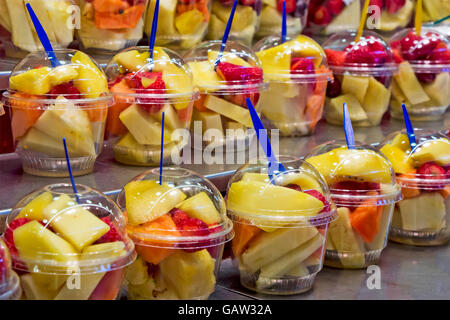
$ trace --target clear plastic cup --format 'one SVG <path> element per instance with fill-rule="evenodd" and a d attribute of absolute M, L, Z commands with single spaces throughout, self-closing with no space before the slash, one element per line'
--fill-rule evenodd
<path fill-rule="evenodd" d="M 106 76 L 93 59 L 79 51 L 66 49 L 55 51 L 55 55 L 60 62 L 60 66 L 52 67 L 50 60 L 45 52 L 31 53 L 15 66 L 9 80 L 9 88 L 3 95 L 3 101 L 5 106 L 11 109 L 11 124 L 13 135 L 16 145 L 16 152 L 20 157 L 24 171 L 30 174 L 44 176 L 64 177 L 69 176 L 62 138 L 66 138 L 73 174 L 77 176 L 89 173 L 93 171 L 95 161 L 102 149 L 106 119 L 109 107 L 112 102 L 112 97 L 109 93 Z"/>
<path fill-rule="evenodd" d="M 19 201 L 7 218 L 5 241 L 10 250 L 14 268 L 20 275 L 21 286 L 26 300 L 114 300 L 118 295 L 125 271 L 125 267 L 135 260 L 134 244 L 126 235 L 124 215 L 115 203 L 99 191 L 83 185 L 76 185 L 78 193 L 74 195 L 71 184 L 53 184 L 42 188 L 29 194 Z"/>
<path fill-rule="evenodd" d="M 4 242 L 0 237 L 0 300 L 16 300 L 20 299 L 22 292 L 21 290 L 19 277 L 12 269 L 12 265 L 8 247 L 7 247 Z"/>
<path fill-rule="evenodd" d="M 304 33 L 311 36 L 320 42 L 322 42 L 327 39 L 330 35 L 344 31 L 351 30 L 357 30 L 359 26 L 360 22 L 362 7 L 361 0 L 338 1 L 324 0 L 309 0 L 308 15 L 307 27 Z"/>
<path fill-rule="evenodd" d="M 260 17 L 263 0 L 240 0 L 236 8 L 235 14 L 229 36 L 230 40 L 238 41 L 250 47 L 260 24 Z M 231 11 L 234 1 L 232 0 L 212 0 L 212 11 L 206 39 L 211 40 L 219 40 L 223 38 L 224 33 Z"/>
<path fill-rule="evenodd" d="M 334 75 L 334 79 L 328 84 L 325 111 L 326 121 L 331 124 L 343 125 L 343 103 L 347 103 L 353 126 L 358 127 L 366 127 L 379 125 L 383 116 L 389 107 L 391 92 L 390 86 L 393 74 L 396 70 L 392 52 L 386 42 L 376 33 L 365 30 L 358 42 L 354 42 L 356 32 L 344 32 L 332 35 L 323 45 L 328 59 L 328 64 Z"/>
<path fill-rule="evenodd" d="M 200 99 L 194 103 L 193 121 L 191 126 L 194 139 L 193 149 L 200 149 L 208 147 L 214 148 L 226 145 L 233 145 L 235 150 L 247 149 L 254 134 L 254 130 L 247 130 L 254 127 L 247 107 L 246 98 L 251 100 L 256 111 L 260 111 L 260 94 L 264 88 L 263 73 L 258 57 L 252 50 L 244 45 L 234 41 L 228 41 L 219 64 L 215 66 L 221 45 L 221 41 L 207 41 L 189 51 L 184 57 L 192 71 L 194 82 L 200 93 Z M 200 140 L 204 143 L 194 143 Z"/>
<path fill-rule="evenodd" d="M 80 24 L 76 34 L 82 48 L 86 51 L 103 54 L 111 54 L 127 47 L 136 45 L 143 36 L 144 24 L 144 17 L 149 0 L 97 0 L 93 1 L 89 0 L 76 0 L 81 15 Z"/>
<path fill-rule="evenodd" d="M 151 63 L 148 47 L 132 47 L 122 51 L 115 56 L 106 68 L 110 89 L 115 98 L 114 104 L 109 111 L 106 128 L 107 138 L 114 143 L 114 152 L 116 160 L 126 164 L 144 166 L 160 165 L 161 149 L 162 116 L 163 112 L 165 119 L 164 128 L 164 153 L 163 157 L 165 165 L 172 164 L 173 153 L 179 155 L 189 139 L 184 139 L 191 122 L 194 100 L 198 99 L 198 95 L 193 85 L 192 75 L 190 69 L 178 55 L 169 49 L 158 47 L 154 48 L 153 59 Z"/>
<path fill-rule="evenodd" d="M 356 143 L 355 149 L 349 149 L 344 141 L 331 141 L 317 147 L 306 157 L 306 161 L 313 165 L 325 178 L 330 189 L 331 198 L 337 207 L 337 219 L 330 224 L 325 261 L 325 265 L 336 268 L 353 269 L 360 269 L 378 263 L 381 253 L 386 246 L 390 223 L 395 204 L 401 197 L 401 189 L 396 183 L 395 176 L 391 165 L 384 155 L 369 146 Z"/>
<path fill-rule="evenodd" d="M 393 1 L 389 0 L 387 1 L 372 1 L 370 4 L 368 17 L 366 24 L 366 28 L 375 30 L 384 36 L 384 38 L 388 39 L 397 31 L 410 25 L 414 16 L 415 2 L 414 0 L 395 0 Z M 374 11 L 375 7 L 377 7 L 380 13 L 378 17 L 378 12 Z"/>
<path fill-rule="evenodd" d="M 287 38 L 287 42 L 282 43 L 279 35 L 267 37 L 261 40 L 255 45 L 254 49 L 260 59 L 264 72 L 265 81 L 268 82 L 268 89 L 261 93 L 261 110 L 265 127 L 269 129 L 279 129 L 281 136 L 302 136 L 314 133 L 316 125 L 322 117 L 326 91 L 328 81 L 332 78 L 332 74 L 327 65 L 326 55 L 318 43 L 306 36 L 300 35 L 294 38 Z"/>
<path fill-rule="evenodd" d="M 390 240 L 401 243 L 418 246 L 432 246 L 445 244 L 450 240 L 450 142 L 448 138 L 429 130 L 415 129 L 415 133 L 417 145 L 412 152 L 405 130 L 392 133 L 380 144 L 380 149 L 391 162 L 395 171 L 398 184 L 401 186 L 403 198 L 395 207 L 389 236 Z"/>
<path fill-rule="evenodd" d="M 141 174 L 129 182 L 118 196 L 118 204 L 128 214 L 127 232 L 135 243 L 138 258 L 126 271 L 126 284 L 128 288 L 128 300 L 179 300 L 206 299 L 214 292 L 225 243 L 233 238 L 232 222 L 226 216 L 225 203 L 220 193 L 212 183 L 198 174 L 186 169 L 172 167 L 163 169 L 161 185 L 160 181 L 160 171 L 156 168 Z"/>
<path fill-rule="evenodd" d="M 335 208 L 331 201 L 327 185 L 316 169 L 307 163 L 293 157 L 282 156 L 278 158 L 287 170 L 283 172 L 276 172 L 269 178 L 267 160 L 252 161 L 238 169 L 229 182 L 227 196 L 227 211 L 234 224 L 235 236 L 232 242 L 233 262 L 239 268 L 241 285 L 255 292 L 277 295 L 290 295 L 309 291 L 313 286 L 316 275 L 322 268 L 329 223 L 334 219 Z"/>
<path fill-rule="evenodd" d="M 259 39 L 275 34 L 280 33 L 282 28 L 282 24 L 283 0 L 277 0 L 273 1 L 263 1 L 260 19 L 260 26 L 257 32 L 256 37 Z M 303 29 L 306 25 L 308 4 L 310 0 L 295 0 L 293 1 L 286 1 L 286 8 L 287 18 L 286 22 L 287 26 L 287 34 L 293 37 L 301 33 Z"/>
<path fill-rule="evenodd" d="M 420 36 L 417 36 L 414 29 L 408 28 L 397 33 L 391 38 L 390 45 L 394 53 L 395 60 L 398 65 L 398 74 L 394 76 L 392 87 L 391 114 L 394 118 L 403 119 L 402 104 L 406 105 L 409 115 L 412 120 L 426 121 L 433 121 L 441 119 L 450 104 L 450 93 L 449 89 L 450 81 L 450 49 L 448 37 L 433 30 L 423 27 Z"/>
<path fill-rule="evenodd" d="M 447 1 L 439 1 L 433 0 L 431 1 L 423 1 L 423 7 L 422 16 L 423 26 L 429 27 L 435 29 L 444 34 L 450 37 L 450 22 L 448 19 L 441 22 L 437 24 L 434 24 L 435 21 L 439 21 L 447 16 L 450 11 L 450 3 Z"/>
<path fill-rule="evenodd" d="M 211 17 L 211 4 L 212 0 L 164 0 L 160 2 L 157 33 L 156 40 L 156 45 L 163 46 L 178 51 L 185 51 L 190 49 L 202 41 L 206 34 Z M 155 1 L 151 1 L 148 7 L 145 24 L 145 34 L 151 35 L 152 24 L 155 7 Z"/>
<path fill-rule="evenodd" d="M 74 38 L 74 34 L 75 26 L 72 25 L 73 4 L 71 0 L 36 0 L 32 1 L 16 0 L 14 1 L 3 1 L 0 5 L 0 25 L 9 32 L 1 39 L 5 50 L 6 56 L 13 58 L 22 58 L 31 52 L 36 52 L 43 49 L 36 32 L 26 7 L 26 3 L 30 3 L 35 13 L 42 25 L 54 49 L 61 49 L 66 48 L 70 45 Z"/>

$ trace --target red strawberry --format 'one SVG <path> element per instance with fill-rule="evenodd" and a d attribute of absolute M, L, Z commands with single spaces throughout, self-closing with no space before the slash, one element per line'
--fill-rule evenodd
<path fill-rule="evenodd" d="M 53 95 L 56 99 L 59 95 L 63 95 L 65 98 L 70 99 L 79 99 L 80 97 L 80 92 L 73 84 L 69 83 L 65 83 L 52 87 L 49 93 L 49 94 Z"/>
<path fill-rule="evenodd" d="M 8 227 L 5 231 L 4 236 L 5 242 L 10 250 L 11 254 L 16 255 L 18 254 L 18 252 L 14 242 L 14 239 L 13 234 L 14 230 L 32 221 L 31 219 L 25 218 L 20 218 L 13 220 L 8 226 Z M 41 224 L 43 224 L 42 221 Z"/>
<path fill-rule="evenodd" d="M 327 5 L 327 7 L 332 15 L 336 16 L 337 15 L 342 11 L 344 7 L 344 3 L 343 0 L 328 0 Z"/>
<path fill-rule="evenodd" d="M 296 184 L 289 184 L 284 187 L 289 188 L 297 191 L 302 192 L 302 190 L 300 186 Z"/>
<path fill-rule="evenodd" d="M 305 74 L 314 74 L 315 72 L 315 68 L 314 63 L 311 59 L 307 58 L 304 58 L 299 57 L 295 58 L 292 58 L 291 63 L 291 74 L 296 74 L 300 73 Z"/>
<path fill-rule="evenodd" d="M 6 253 L 3 248 L 4 247 L 0 246 L 0 286 L 6 282 L 7 280 L 7 272 L 8 272 L 6 264 Z"/>
<path fill-rule="evenodd" d="M 373 5 L 377 6 L 380 10 L 381 11 L 383 7 L 384 3 L 384 0 L 370 0 L 370 1 L 369 5 L 371 6 Z M 386 0 L 388 1 L 390 0 Z"/>
<path fill-rule="evenodd" d="M 405 5 L 406 1 L 407 0 L 387 0 L 385 1 L 386 9 L 390 14 L 394 14 L 398 11 Z"/>
<path fill-rule="evenodd" d="M 405 60 L 402 57 L 402 56 L 401 52 L 399 48 L 394 48 L 393 51 L 393 55 L 395 63 L 399 64 Z"/>
<path fill-rule="evenodd" d="M 162 72 L 137 72 L 135 73 L 130 73 L 125 76 L 125 81 L 127 82 L 128 86 L 135 89 L 136 93 L 149 94 L 161 94 L 161 95 L 165 93 L 165 83 L 162 77 Z M 151 113 L 158 112 L 164 105 L 164 98 L 150 98 L 140 97 L 135 100 L 143 109 Z"/>
<path fill-rule="evenodd" d="M 105 217 L 100 219 L 107 224 L 110 228 L 110 230 L 104 235 L 99 239 L 96 242 L 97 244 L 102 243 L 112 242 L 119 241 L 123 241 L 122 238 L 114 225 L 111 221 L 109 217 Z"/>
<path fill-rule="evenodd" d="M 346 47 L 347 52 L 346 63 L 362 63 L 374 65 L 378 65 L 392 60 L 392 56 L 387 52 L 383 44 L 376 38 L 372 36 L 370 36 L 361 40 L 357 43 L 353 43 Z"/>
<path fill-rule="evenodd" d="M 256 83 L 261 82 L 263 78 L 263 73 L 261 68 L 255 67 L 245 67 L 226 62 L 220 62 L 217 66 L 217 71 L 220 77 L 224 80 L 228 82 L 241 82 L 243 81 L 251 83 Z"/>
<path fill-rule="evenodd" d="M 347 53 L 344 51 L 337 51 L 330 49 L 325 49 L 325 52 L 328 60 L 328 64 L 331 66 L 343 66 L 345 63 Z"/>
<path fill-rule="evenodd" d="M 442 41 L 443 42 L 438 43 L 432 52 L 428 57 L 428 59 L 438 63 L 450 63 L 450 51 L 447 47 L 446 43 Z"/>
<path fill-rule="evenodd" d="M 341 181 L 336 183 L 332 188 L 334 193 L 347 193 L 355 195 L 365 193 L 368 191 L 375 190 L 379 190 L 380 186 L 378 183 L 366 182 L 361 182 L 349 180 L 347 181 Z"/>
<path fill-rule="evenodd" d="M 251 6 L 255 4 L 256 0 L 240 0 L 240 4 L 246 6 Z"/>
<path fill-rule="evenodd" d="M 313 15 L 312 20 L 313 23 L 319 25 L 326 25 L 330 23 L 332 19 L 332 16 L 329 11 L 326 7 L 322 5 L 317 8 Z"/>
<path fill-rule="evenodd" d="M 445 179 L 446 174 L 446 170 L 445 169 L 434 162 L 427 162 L 423 164 L 417 169 L 417 174 L 422 176 L 422 178 L 429 179 Z"/>
<path fill-rule="evenodd" d="M 330 204 L 322 193 L 316 190 L 310 189 L 312 190 L 307 190 L 303 192 L 306 193 L 316 198 L 322 202 L 324 206 L 324 208 L 320 211 L 322 212 L 326 212 L 330 210 L 331 209 L 331 205 Z"/>
<path fill-rule="evenodd" d="M 293 13 L 296 9 L 296 0 L 281 0 L 277 0 L 277 9 L 281 14 L 283 11 L 283 2 L 285 1 L 286 3 L 286 13 L 288 14 Z"/>

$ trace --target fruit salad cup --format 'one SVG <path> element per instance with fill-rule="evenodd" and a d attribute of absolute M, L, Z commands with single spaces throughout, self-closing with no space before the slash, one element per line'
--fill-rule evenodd
<path fill-rule="evenodd" d="M 365 31 L 358 42 L 354 41 L 356 32 L 344 32 L 333 35 L 323 44 L 328 60 L 328 64 L 334 75 L 334 79 L 328 84 L 325 111 L 327 123 L 338 125 L 343 125 L 343 103 L 347 104 L 353 126 L 360 127 L 376 126 L 380 124 L 382 118 L 389 106 L 391 93 L 390 86 L 391 80 L 396 68 L 392 52 L 386 43 L 377 33 Z"/>
<path fill-rule="evenodd" d="M 332 73 L 328 68 L 325 54 L 320 45 L 307 36 L 300 35 L 295 38 L 288 38 L 286 43 L 281 42 L 280 36 L 270 36 L 257 43 L 254 48 L 262 64 L 265 79 L 268 84 L 268 90 L 261 92 L 261 110 L 265 127 L 269 129 L 279 129 L 281 136 L 302 136 L 314 133 L 316 125 L 321 118 L 324 104 L 328 79 L 331 79 Z"/>
<path fill-rule="evenodd" d="M 144 17 L 147 6 L 148 0 L 75 0 L 79 8 L 81 17 L 80 26 L 77 30 L 77 36 L 83 49 L 90 52 L 110 54 L 127 47 L 136 45 L 143 36 L 144 26 Z"/>
<path fill-rule="evenodd" d="M 161 0 L 159 9 L 157 35 L 155 44 L 179 51 L 185 51 L 193 47 L 202 41 L 207 31 L 211 15 L 211 4 L 212 0 Z M 145 25 L 145 34 L 151 35 L 152 24 L 155 8 L 156 1 L 151 1 L 148 7 Z"/>
<path fill-rule="evenodd" d="M 293 37 L 301 33 L 306 24 L 308 2 L 311 0 L 263 0 L 263 2 L 260 19 L 260 26 L 257 32 L 256 37 L 260 39 L 264 37 L 279 33 L 282 28 L 282 23 L 283 1 L 286 1 L 286 8 L 287 18 L 286 22 L 287 26 L 287 34 Z"/>
<path fill-rule="evenodd" d="M 116 99 L 108 115 L 106 132 L 107 138 L 114 142 L 114 152 L 116 160 L 125 164 L 145 166 L 160 165 L 162 121 L 163 113 L 165 118 L 164 129 L 164 164 L 171 164 L 174 154 L 179 155 L 182 149 L 188 142 L 188 138 L 182 139 L 185 135 L 187 138 L 192 115 L 194 101 L 198 96 L 194 89 L 191 71 L 181 58 L 171 50 L 160 47 L 155 47 L 153 61 L 151 63 L 148 47 L 132 47 L 122 51 L 115 56 L 106 68 L 110 89 Z"/>
<path fill-rule="evenodd" d="M 389 239 L 396 242 L 419 246 L 431 246 L 445 244 L 450 240 L 450 145 L 449 139 L 430 131 L 415 129 L 415 133 L 417 145 L 412 151 L 405 131 L 400 131 L 390 134 L 382 144 L 380 149 L 391 162 L 395 171 L 398 183 L 402 188 L 403 199 L 396 205 L 393 215 Z"/>
<path fill-rule="evenodd" d="M 239 268 L 241 285 L 251 290 L 262 293 L 278 295 L 287 295 L 305 292 L 312 288 L 316 275 L 322 268 L 329 223 L 334 219 L 335 207 L 331 203 L 327 185 L 318 172 L 310 165 L 303 161 L 290 157 L 282 156 L 278 158 L 287 170 L 283 172 L 277 172 L 269 177 L 267 160 L 252 161 L 239 169 L 233 176 L 228 184 L 227 203 L 228 214 L 234 222 L 235 237 L 232 242 L 232 248 L 234 263 Z"/>
<path fill-rule="evenodd" d="M 229 39 L 238 41 L 250 46 L 251 46 L 255 34 L 259 27 L 262 4 L 263 0 L 239 0 L 235 13 L 229 37 Z M 207 40 L 217 40 L 222 39 L 231 11 L 234 1 L 235 0 L 212 0 L 212 12 L 207 35 Z"/>
<path fill-rule="evenodd" d="M 328 38 L 332 34 L 348 30 L 356 30 L 360 24 L 361 12 L 362 11 L 361 0 L 309 0 L 308 15 L 308 22 L 305 34 L 313 36 L 313 38 L 321 42 Z"/>
<path fill-rule="evenodd" d="M 21 290 L 19 276 L 12 270 L 12 266 L 11 259 L 8 247 L 7 247 L 4 242 L 0 237 L 0 300 L 16 300 L 20 299 L 22 292 Z"/>
<path fill-rule="evenodd" d="M 438 24 L 434 24 L 434 22 L 443 19 L 447 16 L 450 11 L 450 1 L 434 0 L 423 1 L 423 9 L 422 16 L 424 25 L 431 27 L 440 31 L 450 37 L 450 20 L 444 20 Z"/>
<path fill-rule="evenodd" d="M 263 72 L 258 58 L 253 51 L 244 45 L 233 41 L 228 41 L 219 63 L 215 65 L 221 45 L 221 41 L 207 41 L 194 48 L 185 55 L 185 59 L 192 71 L 195 85 L 200 90 L 200 99 L 194 103 L 194 109 L 192 130 L 195 141 L 203 141 L 203 144 L 193 143 L 194 150 L 205 147 L 214 147 L 228 145 L 235 145 L 235 150 L 247 149 L 255 132 L 247 129 L 254 127 L 247 107 L 246 98 L 251 100 L 258 113 L 260 108 L 260 92 L 264 89 Z"/>
<path fill-rule="evenodd" d="M 399 71 L 393 80 L 392 87 L 391 115 L 395 118 L 403 119 L 402 104 L 406 105 L 409 115 L 412 120 L 432 121 L 441 119 L 450 104 L 450 46 L 448 37 L 430 29 L 422 28 L 421 34 L 417 36 L 414 29 L 405 29 L 396 34 L 392 37 L 390 42 Z"/>
<path fill-rule="evenodd" d="M 70 25 L 72 18 L 72 0 L 35 0 L 31 1 L 19 0 L 4 0 L 0 2 L 0 24 L 7 32 L 5 37 L 1 36 L 6 56 L 14 58 L 22 58 L 29 53 L 38 51 L 43 49 L 36 32 L 25 4 L 30 2 L 36 15 L 40 21 L 48 36 L 52 44 L 53 48 L 58 49 L 67 48 L 74 38 L 74 32 L 75 28 Z"/>
<path fill-rule="evenodd" d="M 118 295 L 125 272 L 125 267 L 135 261 L 134 243 L 127 237 L 124 217 L 117 205 L 105 195 L 84 185 L 77 185 L 78 193 L 74 195 L 71 184 L 52 184 L 31 193 L 17 203 L 8 217 L 4 239 L 10 250 L 14 268 L 20 275 L 20 279 L 25 299 L 30 300 L 114 300 Z"/>
<path fill-rule="evenodd" d="M 352 269 L 359 269 L 378 263 L 382 250 L 386 247 L 390 223 L 395 204 L 401 197 L 400 187 L 396 183 L 395 176 L 391 165 L 385 157 L 371 147 L 356 143 L 355 149 L 349 149 L 345 143 L 340 141 L 332 141 L 316 147 L 307 157 L 306 161 L 313 165 L 325 178 L 330 188 L 331 198 L 336 205 L 338 217 L 330 226 L 327 241 L 327 247 L 325 259 L 325 265 L 337 268 Z"/>
<path fill-rule="evenodd" d="M 226 216 L 225 203 L 220 193 L 212 183 L 196 173 L 185 169 L 173 168 L 164 168 L 160 185 L 160 171 L 156 168 L 139 175 L 126 185 L 118 197 L 118 204 L 126 212 L 128 233 L 135 243 L 138 258 L 126 271 L 126 283 L 128 287 L 128 299 L 137 300 L 179 300 L 206 299 L 214 292 L 225 243 L 233 238 L 232 222 Z"/>
<path fill-rule="evenodd" d="M 11 108 L 11 125 L 16 146 L 16 152 L 20 155 L 24 172 L 36 175 L 61 177 L 68 176 L 67 163 L 62 139 L 66 137 L 68 150 L 74 175 L 83 175 L 93 171 L 95 161 L 102 149 L 105 125 L 109 106 L 112 102 L 112 97 L 109 93 L 106 76 L 96 63 L 87 55 L 78 50 L 56 50 L 55 55 L 61 65 L 54 67 L 44 51 L 30 54 L 15 66 L 9 80 L 9 89 L 3 95 L 4 106 Z"/>
<path fill-rule="evenodd" d="M 368 19 L 372 25 L 366 25 L 368 28 L 377 30 L 386 38 L 390 38 L 394 32 L 409 25 L 413 16 L 415 4 L 415 0 L 371 0 L 369 5 L 378 7 L 380 14 L 378 22 L 372 20 L 377 18 L 374 11 L 369 11 Z"/>

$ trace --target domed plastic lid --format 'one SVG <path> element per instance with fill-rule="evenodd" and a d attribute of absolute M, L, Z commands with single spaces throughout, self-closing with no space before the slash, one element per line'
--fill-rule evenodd
<path fill-rule="evenodd" d="M 356 31 L 346 31 L 332 35 L 323 45 L 323 47 L 328 59 L 328 64 L 333 71 L 338 74 L 348 73 L 353 74 L 368 74 L 373 76 L 380 75 L 391 75 L 396 69 L 392 51 L 386 42 L 377 33 L 370 31 L 364 31 L 358 42 L 355 42 Z"/>
<path fill-rule="evenodd" d="M 439 190 L 450 184 L 450 140 L 444 136 L 431 130 L 417 129 L 414 129 L 417 144 L 412 150 L 405 130 L 395 132 L 389 135 L 380 145 L 380 151 L 390 160 L 397 175 L 397 181 L 401 186 L 415 189 L 434 190 Z"/>
<path fill-rule="evenodd" d="M 433 29 L 427 28 L 422 28 L 420 35 L 417 35 L 414 28 L 408 28 L 400 31 L 391 37 L 390 45 L 393 51 L 395 60 L 398 64 L 404 61 L 408 61 L 414 69 L 419 69 L 423 72 L 439 72 L 440 70 L 447 71 L 450 65 L 450 52 L 449 39 L 443 34 Z"/>
<path fill-rule="evenodd" d="M 118 197 L 118 205 L 127 212 L 128 222 L 127 227 L 128 233 L 137 246 L 143 246 L 163 248 L 197 249 L 218 246 L 232 239 L 234 235 L 231 222 L 226 215 L 225 203 L 221 194 L 211 182 L 195 172 L 180 168 L 163 168 L 162 185 L 160 181 L 159 167 L 145 172 L 131 180 L 124 188 Z"/>
<path fill-rule="evenodd" d="M 330 188 L 331 196 L 336 205 L 341 206 L 364 206 L 383 205 L 397 202 L 400 198 L 400 189 L 396 183 L 395 176 L 391 165 L 384 155 L 372 147 L 360 143 L 356 143 L 355 149 L 349 149 L 344 141 L 331 141 L 313 148 L 310 154 L 306 157 L 306 161 L 314 166 L 325 178 Z"/>
<path fill-rule="evenodd" d="M 18 202 L 7 219 L 5 235 L 5 241 L 10 250 L 14 268 L 22 271 L 49 274 L 68 274 L 79 273 L 84 274 L 110 271 L 124 267 L 134 261 L 135 257 L 133 242 L 127 237 L 124 217 L 118 206 L 105 195 L 98 191 L 83 185 L 77 185 L 78 194 L 73 194 L 71 184 L 52 184 L 31 193 Z"/>
<path fill-rule="evenodd" d="M 287 37 L 286 42 L 282 43 L 280 35 L 273 35 L 264 38 L 254 45 L 254 49 L 261 62 L 264 72 L 265 80 L 273 82 L 282 82 L 291 81 L 303 83 L 307 83 L 321 81 L 327 81 L 331 79 L 332 74 L 328 68 L 326 56 L 321 46 L 315 41 L 307 36 L 301 35 L 294 38 Z"/>
<path fill-rule="evenodd" d="M 0 300 L 9 300 L 18 299 L 20 296 L 21 290 L 18 276 L 12 269 L 12 265 L 8 247 L 7 247 L 4 242 L 0 237 Z"/>
<path fill-rule="evenodd" d="M 238 169 L 229 182 L 227 196 L 227 207 L 229 216 L 235 221 L 241 223 L 250 223 L 264 228 L 295 227 L 313 225 L 321 225 L 329 223 L 334 218 L 335 208 L 331 201 L 329 191 L 326 183 L 317 170 L 304 161 L 292 157 L 280 156 L 278 158 L 285 168 L 284 172 L 276 171 L 270 177 L 267 158 L 252 161 Z"/>
<path fill-rule="evenodd" d="M 76 50 L 65 49 L 53 51 L 58 61 L 58 65 L 53 68 L 52 63 L 46 53 L 42 51 L 28 54 L 25 58 L 16 65 L 12 71 L 9 81 L 9 90 L 4 95 L 7 99 L 7 103 L 16 107 L 31 108 L 36 108 L 36 104 L 53 104 L 56 98 L 62 98 L 70 99 L 76 104 L 98 103 L 103 100 L 106 103 L 111 102 L 111 97 L 109 93 L 106 76 L 102 70 L 98 65 L 91 57 L 84 53 Z M 56 103 L 55 108 L 64 107 Z"/>
<path fill-rule="evenodd" d="M 259 60 L 255 53 L 248 47 L 238 42 L 232 41 L 228 41 L 220 61 L 216 66 L 217 59 L 221 48 L 221 41 L 205 41 L 185 54 L 184 58 L 190 67 L 193 73 L 194 85 L 198 87 L 201 92 L 232 93 L 246 93 L 257 92 L 264 86 L 263 77 L 263 71 Z"/>
<path fill-rule="evenodd" d="M 109 86 L 114 95 L 120 95 L 121 99 L 129 99 L 131 103 L 136 102 L 140 104 L 160 104 L 165 102 L 165 100 L 190 101 L 195 97 L 195 89 L 193 83 L 192 74 L 189 67 L 177 53 L 166 48 L 160 47 L 155 47 L 153 54 L 153 62 L 150 58 L 148 47 L 132 47 L 123 50 L 114 56 L 112 60 L 105 69 L 108 78 Z"/>

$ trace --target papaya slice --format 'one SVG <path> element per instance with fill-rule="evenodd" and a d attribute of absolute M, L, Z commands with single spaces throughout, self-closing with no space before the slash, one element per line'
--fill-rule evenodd
<path fill-rule="evenodd" d="M 34 99 L 40 99 L 39 96 L 22 93 L 13 93 L 14 97 L 25 99 L 30 99 L 27 101 L 18 100 L 14 99 L 10 99 L 9 102 L 11 109 L 11 125 L 13 133 L 14 139 L 20 138 L 26 134 L 29 129 L 33 126 L 42 114 L 44 110 L 39 109 L 40 105 L 31 101 Z"/>
<path fill-rule="evenodd" d="M 139 21 L 142 17 L 146 7 L 142 4 L 138 4 L 127 9 L 116 13 L 106 12 L 99 12 L 95 11 L 94 17 L 96 26 L 100 29 L 135 29 Z"/>
<path fill-rule="evenodd" d="M 94 0 L 93 5 L 95 12 L 104 13 L 118 13 L 122 11 L 124 11 L 130 7 L 129 3 L 127 1 L 119 0 Z"/>
<path fill-rule="evenodd" d="M 375 237 L 379 231 L 379 223 L 382 213 L 383 206 L 377 206 L 376 199 L 368 199 L 360 206 L 355 209 L 350 215 L 350 220 L 352 228 L 360 235 L 364 242 L 368 243 L 372 242 Z"/>
<path fill-rule="evenodd" d="M 208 6 L 208 0 L 200 0 L 199 2 L 193 3 L 179 4 L 176 9 L 177 16 L 189 11 L 196 9 L 201 12 L 204 16 L 204 21 L 209 22 L 210 18 L 210 12 Z"/>
<path fill-rule="evenodd" d="M 235 236 L 232 241 L 232 250 L 235 257 L 240 256 L 246 249 L 248 244 L 251 240 L 262 232 L 262 230 L 253 225 L 241 223 L 235 223 L 234 226 Z"/>
<path fill-rule="evenodd" d="M 199 99 L 194 102 L 194 106 L 198 111 L 203 112 L 208 111 L 208 109 L 204 106 L 205 98 L 206 100 L 206 95 L 202 94 Z"/>
<path fill-rule="evenodd" d="M 314 94 L 308 97 L 307 99 L 305 113 L 306 118 L 309 122 L 309 124 L 311 131 L 315 129 L 315 127 L 320 120 L 321 120 L 322 116 L 323 107 L 325 99 L 325 95 L 324 93 L 322 94 Z"/>
<path fill-rule="evenodd" d="M 181 121 L 183 122 L 187 122 L 187 123 L 191 121 L 193 112 L 193 108 L 192 105 L 191 105 L 186 108 L 178 110 L 177 111 L 178 116 Z"/>
<path fill-rule="evenodd" d="M 417 183 L 416 183 L 412 181 L 408 181 L 408 187 L 402 186 L 402 193 L 403 199 L 413 198 L 416 197 L 420 195 L 420 191 L 418 186 Z M 411 172 L 404 174 L 399 175 L 400 178 L 409 179 L 414 179 L 415 177 L 416 170 L 412 171 L 414 172 Z"/>
<path fill-rule="evenodd" d="M 106 121 L 108 113 L 108 107 L 107 103 L 99 103 L 99 105 L 94 108 L 89 108 L 85 109 L 88 115 L 90 122 L 102 122 Z"/>
<path fill-rule="evenodd" d="M 445 200 L 450 194 L 450 185 L 447 185 L 441 190 L 440 191 L 441 194 L 444 199 Z"/>
<path fill-rule="evenodd" d="M 106 129 L 107 135 L 122 136 L 127 133 L 127 129 L 122 123 L 119 118 L 120 113 L 129 107 L 134 102 L 134 98 L 126 95 L 127 94 L 134 94 L 134 91 L 127 85 L 124 79 L 113 86 L 110 90 L 114 94 L 115 98 L 115 103 L 109 108 L 107 120 Z"/>

